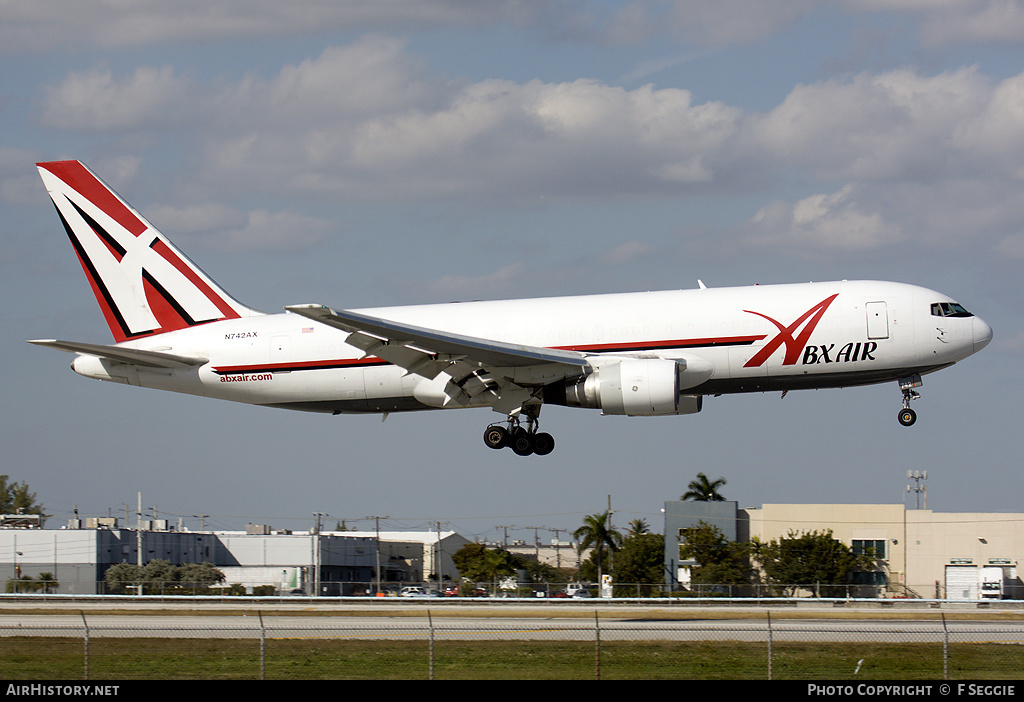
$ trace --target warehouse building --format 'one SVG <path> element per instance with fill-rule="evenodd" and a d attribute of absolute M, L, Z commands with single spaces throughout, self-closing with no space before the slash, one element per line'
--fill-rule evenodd
<path fill-rule="evenodd" d="M 1022 599 L 1024 595 L 1017 569 L 1018 564 L 1024 557 L 1024 515 L 1015 513 L 946 513 L 925 509 L 908 509 L 903 505 L 858 505 L 836 504 L 808 505 L 765 504 L 759 509 L 742 510 L 740 539 L 756 538 L 766 541 L 786 536 L 790 530 L 801 532 L 831 530 L 834 537 L 861 553 L 873 552 L 880 566 L 876 588 L 878 595 L 948 599 Z"/>
<path fill-rule="evenodd" d="M 298 533 L 274 531 L 262 525 L 250 525 L 245 532 L 196 532 L 167 530 L 165 521 L 144 522 L 142 530 L 118 528 L 116 518 L 72 520 L 71 527 L 57 530 L 41 529 L 36 519 L 0 526 L 0 575 L 7 582 L 46 575 L 46 580 L 58 583 L 56 592 L 71 594 L 101 594 L 105 572 L 111 565 L 145 563 L 159 558 L 174 565 L 211 563 L 225 573 L 225 585 L 240 584 L 250 593 L 256 588 L 280 594 L 343 595 L 366 593 L 374 579 L 379 553 L 384 554 L 381 573 L 391 582 L 420 582 L 433 571 L 439 557 L 445 576 L 458 578 L 450 555 L 468 541 L 454 532 L 415 532 L 382 532 L 379 551 L 376 534 L 355 532 Z"/>
<path fill-rule="evenodd" d="M 667 576 L 685 588 L 689 582 L 689 569 L 698 564 L 678 559 L 684 529 L 703 522 L 717 526 L 729 540 L 768 542 L 794 534 L 829 531 L 856 553 L 873 555 L 877 568 L 858 574 L 852 596 L 887 597 L 910 597 L 977 600 L 981 599 L 1024 598 L 1024 588 L 1018 575 L 1018 564 L 1024 557 L 1024 515 L 1013 513 L 944 513 L 926 509 L 907 509 L 904 505 L 842 504 L 766 504 L 757 509 L 739 509 L 736 502 L 671 501 L 665 503 L 665 560 Z"/>

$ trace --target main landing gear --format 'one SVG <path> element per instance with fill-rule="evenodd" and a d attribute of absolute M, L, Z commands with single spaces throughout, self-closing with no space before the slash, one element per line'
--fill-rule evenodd
<path fill-rule="evenodd" d="M 539 423 L 537 417 L 527 415 L 527 427 L 522 426 L 518 416 L 510 415 L 507 421 L 507 428 L 499 423 L 488 426 L 484 433 L 484 442 L 489 448 L 500 449 L 509 446 L 516 455 L 525 456 L 533 454 L 540 455 L 550 454 L 554 448 L 554 439 L 550 434 L 537 431 Z"/>
<path fill-rule="evenodd" d="M 903 395 L 903 406 L 898 415 L 898 420 L 901 425 L 909 427 L 913 425 L 917 419 L 917 414 L 910 406 L 911 401 L 920 398 L 920 394 L 913 389 L 922 385 L 921 375 L 916 374 L 906 378 L 899 379 L 900 388 Z"/>

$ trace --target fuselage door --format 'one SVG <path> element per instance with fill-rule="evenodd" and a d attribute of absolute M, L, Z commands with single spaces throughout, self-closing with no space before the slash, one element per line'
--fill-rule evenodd
<path fill-rule="evenodd" d="M 887 303 L 883 301 L 878 302 L 869 302 L 865 304 L 866 313 L 867 333 L 868 339 L 886 339 L 889 335 L 887 309 Z"/>

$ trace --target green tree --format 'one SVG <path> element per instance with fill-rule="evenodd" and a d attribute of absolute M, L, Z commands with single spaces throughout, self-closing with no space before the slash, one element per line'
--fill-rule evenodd
<path fill-rule="evenodd" d="M 6 593 L 26 593 L 37 592 L 52 593 L 56 592 L 59 587 L 59 583 L 51 572 L 42 572 L 35 578 L 28 576 L 20 576 L 8 580 L 6 584 Z"/>
<path fill-rule="evenodd" d="M 158 591 L 162 591 L 177 585 L 178 577 L 180 573 L 180 569 L 176 566 L 172 565 L 169 561 L 161 559 L 153 559 L 146 563 L 142 568 L 142 577 L 144 586 Z"/>
<path fill-rule="evenodd" d="M 480 543 L 466 543 L 452 555 L 452 560 L 461 577 L 471 579 L 470 573 L 475 573 L 479 572 L 478 562 L 483 558 L 483 553 L 488 549 Z"/>
<path fill-rule="evenodd" d="M 36 502 L 36 493 L 30 491 L 26 482 L 9 482 L 9 475 L 0 475 L 0 514 L 39 514 L 42 522 L 45 516 L 41 505 Z"/>
<path fill-rule="evenodd" d="M 143 571 L 142 567 L 135 564 L 125 563 L 119 563 L 113 565 L 107 569 L 104 575 L 104 581 L 109 591 L 113 593 L 119 593 L 126 592 L 138 586 L 144 582 Z"/>
<path fill-rule="evenodd" d="M 757 556 L 768 582 L 783 587 L 788 594 L 792 594 L 799 588 L 815 589 L 823 596 L 842 596 L 845 592 L 844 586 L 850 582 L 855 571 L 873 568 L 873 559 L 869 556 L 858 556 L 852 553 L 851 548 L 834 538 L 831 530 L 797 533 L 791 530 L 786 537 L 779 538 L 759 546 Z"/>
<path fill-rule="evenodd" d="M 600 514 L 590 515 L 584 518 L 584 524 L 572 533 L 578 543 L 577 547 L 579 554 L 588 549 L 594 549 L 590 560 L 596 565 L 598 582 L 600 582 L 603 571 L 605 558 L 605 550 L 607 549 L 613 553 L 617 551 L 622 540 L 621 534 L 610 526 L 610 513 L 606 511 Z"/>
<path fill-rule="evenodd" d="M 40 572 L 37 577 L 38 589 L 45 593 L 55 593 L 59 588 L 59 583 L 55 576 L 52 572 Z"/>
<path fill-rule="evenodd" d="M 453 561 L 461 576 L 474 582 L 488 582 L 494 584 L 502 575 L 513 575 L 516 571 L 516 566 L 509 552 L 502 549 L 489 549 L 480 544 L 473 543 L 462 546 L 452 557 Z"/>
<path fill-rule="evenodd" d="M 645 519 L 634 519 L 629 524 L 629 530 L 626 538 L 633 536 L 650 533 L 650 528 Z"/>
<path fill-rule="evenodd" d="M 664 538 L 661 534 L 639 533 L 626 538 L 613 556 L 614 569 L 616 582 L 622 584 L 641 584 L 645 586 L 645 594 L 649 594 L 653 586 L 659 588 L 664 581 Z"/>
<path fill-rule="evenodd" d="M 215 584 L 224 582 L 226 578 L 222 571 L 209 562 L 201 563 L 187 563 L 178 567 L 177 580 L 183 587 L 205 589 Z"/>
<path fill-rule="evenodd" d="M 524 571 L 530 583 L 540 583 L 563 582 L 568 579 L 559 568 L 522 555 L 509 552 L 508 561 L 516 571 Z"/>
<path fill-rule="evenodd" d="M 727 482 L 725 478 L 718 478 L 712 482 L 703 472 L 698 472 L 695 480 L 691 481 L 688 485 L 688 491 L 682 495 L 680 499 L 684 501 L 688 500 L 701 501 L 724 501 L 725 498 L 718 492 L 719 488 L 723 487 Z"/>
<path fill-rule="evenodd" d="M 729 541 L 718 527 L 700 520 L 697 526 L 683 529 L 679 552 L 679 560 L 693 560 L 699 564 L 691 570 L 691 583 L 714 584 L 737 585 L 748 582 L 747 572 L 748 568 L 749 544 Z"/>
<path fill-rule="evenodd" d="M 164 559 L 153 559 L 144 566 L 126 563 L 115 564 L 106 570 L 104 580 L 109 591 L 116 593 L 132 591 L 142 585 L 144 592 L 163 592 L 171 588 L 184 587 L 194 591 L 198 589 L 205 589 L 211 585 L 225 581 L 224 573 L 210 563 L 174 565 Z"/>

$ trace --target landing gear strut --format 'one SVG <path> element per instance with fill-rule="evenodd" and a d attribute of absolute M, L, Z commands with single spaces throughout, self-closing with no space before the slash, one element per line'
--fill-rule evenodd
<path fill-rule="evenodd" d="M 552 452 L 554 448 L 554 439 L 549 433 L 538 432 L 539 422 L 535 412 L 531 413 L 523 412 L 526 416 L 527 426 L 523 427 L 518 413 L 510 415 L 507 420 L 507 428 L 499 424 L 493 424 L 487 427 L 484 433 L 484 442 L 489 448 L 499 449 L 509 446 L 516 455 L 525 456 L 533 454 L 540 455 L 546 455 Z"/>
<path fill-rule="evenodd" d="M 911 401 L 920 398 L 920 394 L 913 389 L 922 386 L 921 375 L 916 374 L 899 380 L 900 387 L 903 395 L 903 406 L 898 415 L 898 420 L 902 426 L 911 426 L 916 422 L 917 414 L 910 406 Z"/>

